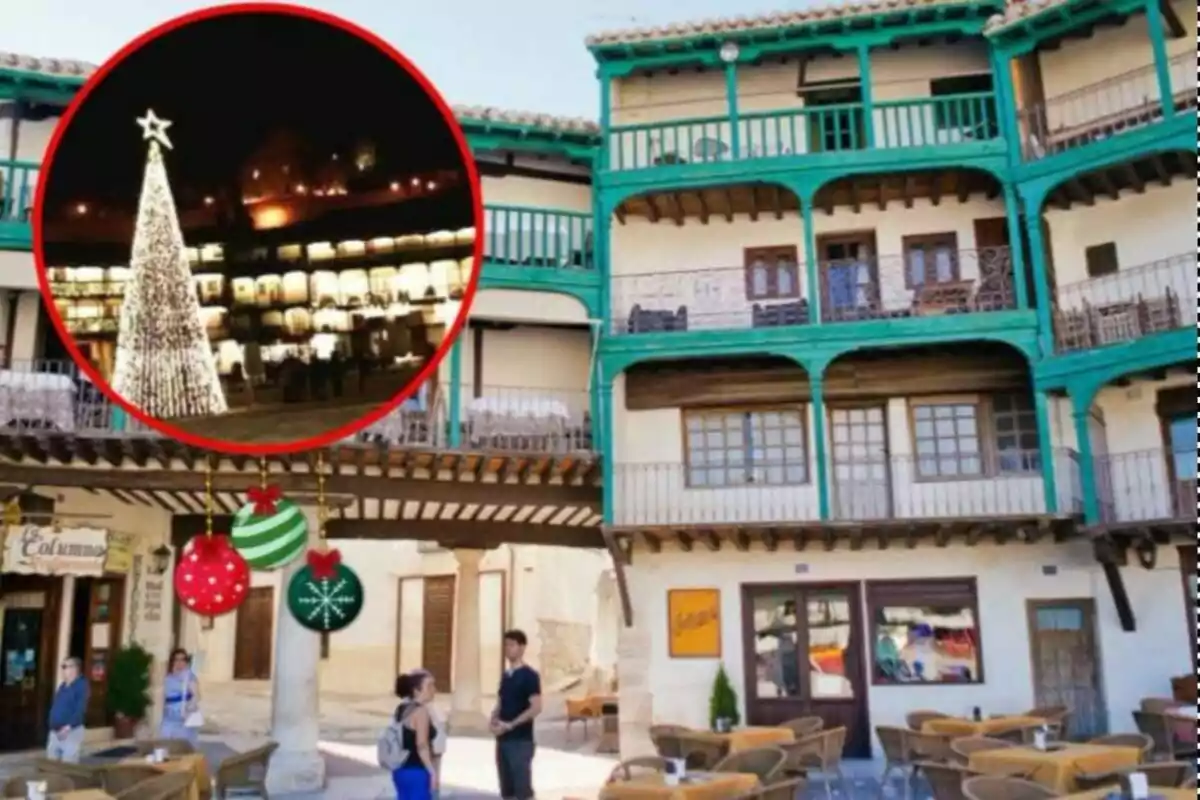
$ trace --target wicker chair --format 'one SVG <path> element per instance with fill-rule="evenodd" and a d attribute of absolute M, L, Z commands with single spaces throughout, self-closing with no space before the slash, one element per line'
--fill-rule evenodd
<path fill-rule="evenodd" d="M 932 720 L 948 718 L 949 715 L 939 712 L 931 710 L 917 710 L 908 713 L 905 719 L 906 725 L 913 730 L 921 731 L 926 723 Z"/>
<path fill-rule="evenodd" d="M 1124 770 L 1116 775 L 1124 791 L 1129 794 L 1128 775 L 1133 772 L 1139 772 L 1146 775 L 1148 784 L 1152 787 L 1175 788 L 1182 788 L 1193 774 L 1193 766 L 1190 762 L 1177 761 L 1140 765 L 1134 768 Z"/>
<path fill-rule="evenodd" d="M 1018 778 L 1007 777 L 977 776 L 963 781 L 963 792 L 968 800 L 1043 800 L 1060 796 L 1057 792 L 1040 784 Z"/>
<path fill-rule="evenodd" d="M 655 725 L 650 728 L 649 735 L 658 755 L 665 758 L 683 758 L 679 736 L 689 731 L 687 727 L 674 725 Z"/>
<path fill-rule="evenodd" d="M 606 784 L 610 784 L 619 781 L 629 781 L 639 774 L 652 773 L 665 773 L 670 763 L 667 759 L 659 756 L 642 756 L 623 761 L 614 768 L 607 779 Z"/>
<path fill-rule="evenodd" d="M 1118 747 L 1137 748 L 1141 751 L 1141 761 L 1147 761 L 1154 748 L 1154 740 L 1148 735 L 1141 733 L 1127 733 L 1123 734 L 1113 734 L 1101 736 L 1088 740 L 1089 744 Z"/>
<path fill-rule="evenodd" d="M 197 752 L 195 746 L 189 741 L 182 739 L 153 739 L 149 740 L 139 740 L 134 743 L 136 755 L 143 756 L 150 755 L 158 749 L 164 749 L 170 756 L 187 755 Z"/>
<path fill-rule="evenodd" d="M 133 787 L 163 775 L 163 771 L 147 764 L 116 764 L 105 767 L 101 773 L 104 791 L 111 795 L 118 795 Z"/>
<path fill-rule="evenodd" d="M 38 758 L 35 762 L 35 770 L 39 776 L 62 775 L 68 777 L 77 789 L 85 789 L 90 788 L 99 789 L 103 787 L 102 776 L 103 767 L 76 764 L 43 758 Z"/>
<path fill-rule="evenodd" d="M 778 747 L 761 747 L 731 753 L 723 758 L 712 767 L 713 772 L 749 773 L 757 776 L 761 784 L 766 785 L 782 770 L 787 758 L 783 750 Z"/>
<path fill-rule="evenodd" d="M 725 740 L 695 735 L 694 732 L 677 734 L 680 744 L 681 756 L 685 761 L 687 769 L 692 770 L 709 771 L 729 753 L 729 742 Z"/>
<path fill-rule="evenodd" d="M 806 780 L 802 778 L 793 778 L 759 787 L 747 793 L 738 796 L 733 800 L 793 800 L 802 794 L 806 784 Z"/>
<path fill-rule="evenodd" d="M 116 800 L 188 800 L 194 781 L 194 775 L 189 771 L 175 771 L 177 772 L 162 773 L 114 795 Z"/>
<path fill-rule="evenodd" d="M 841 768 L 841 761 L 848 731 L 844 726 L 820 731 L 794 743 L 781 746 L 786 755 L 786 760 L 783 766 L 783 773 L 789 777 L 808 776 L 809 771 L 819 771 L 824 777 L 824 789 L 827 800 L 833 800 L 832 781 L 836 778 L 841 784 L 846 795 L 851 796 L 850 787 Z"/>
<path fill-rule="evenodd" d="M 933 800 L 967 800 L 962 788 L 963 780 L 979 775 L 965 766 L 954 764 L 945 764 L 925 761 L 917 763 L 929 784 Z"/>
<path fill-rule="evenodd" d="M 1177 754 L 1184 749 L 1183 743 L 1176 743 L 1173 726 L 1169 717 L 1162 713 L 1142 711 L 1133 711 L 1132 714 L 1138 731 L 1151 739 L 1153 743 L 1153 748 L 1147 758 L 1151 760 L 1174 760 Z"/>
<path fill-rule="evenodd" d="M 28 783 L 33 782 L 45 782 L 48 793 L 53 794 L 69 792 L 76 788 L 74 783 L 68 776 L 58 774 L 54 775 L 45 774 L 41 775 L 20 775 L 9 778 L 3 785 L 3 798 L 19 798 L 23 800 L 28 797 Z"/>
<path fill-rule="evenodd" d="M 786 728 L 792 730 L 796 739 L 800 739 L 818 732 L 824 727 L 824 720 L 818 716 L 807 716 L 788 720 L 782 723 L 779 727 Z"/>
<path fill-rule="evenodd" d="M 1162 713 L 1171 708 L 1177 707 L 1181 704 L 1172 698 L 1164 697 L 1147 697 L 1140 700 L 1139 710 L 1151 713 Z"/>
<path fill-rule="evenodd" d="M 1003 748 L 1008 748 L 1016 746 L 1012 741 L 990 737 L 962 737 L 951 740 L 950 748 L 957 762 L 964 764 L 969 763 L 970 756 L 974 753 Z"/>
<path fill-rule="evenodd" d="M 214 800 L 225 800 L 231 793 L 246 789 L 251 789 L 258 793 L 264 800 L 268 800 L 266 785 L 267 767 L 271 756 L 278 747 L 277 743 L 271 742 L 260 747 L 226 758 L 217 768 L 214 778 Z"/>
<path fill-rule="evenodd" d="M 906 799 L 911 797 L 913 780 L 916 776 L 916 754 L 911 748 L 907 738 L 908 729 L 894 726 L 876 726 L 875 730 L 885 757 L 883 771 L 879 779 L 881 786 L 886 786 L 893 771 L 899 772 L 903 780 L 903 792 Z"/>

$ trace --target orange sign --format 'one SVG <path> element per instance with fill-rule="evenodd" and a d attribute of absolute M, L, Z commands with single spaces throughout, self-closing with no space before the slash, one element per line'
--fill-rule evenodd
<path fill-rule="evenodd" d="M 674 589 L 667 592 L 669 652 L 671 658 L 719 658 L 721 654 L 721 634 L 720 591 L 716 589 Z"/>

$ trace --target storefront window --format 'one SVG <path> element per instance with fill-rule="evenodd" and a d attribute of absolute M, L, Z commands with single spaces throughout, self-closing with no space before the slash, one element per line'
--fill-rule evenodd
<path fill-rule="evenodd" d="M 755 643 L 756 693 L 757 698 L 781 698 L 798 696 L 800 680 L 797 649 L 798 635 L 795 592 L 780 592 L 756 596 L 753 601 L 753 616 Z"/>
<path fill-rule="evenodd" d="M 870 582 L 867 589 L 868 607 L 871 623 L 872 661 L 872 681 L 877 684 L 941 683 L 982 683 L 976 589 L 974 581 L 965 579 L 949 581 Z"/>

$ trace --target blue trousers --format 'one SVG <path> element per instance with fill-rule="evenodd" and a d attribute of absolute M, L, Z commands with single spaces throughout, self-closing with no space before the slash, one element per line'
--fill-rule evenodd
<path fill-rule="evenodd" d="M 423 767 L 407 767 L 395 770 L 392 774 L 394 785 L 396 789 L 398 800 L 431 800 L 430 773 Z"/>

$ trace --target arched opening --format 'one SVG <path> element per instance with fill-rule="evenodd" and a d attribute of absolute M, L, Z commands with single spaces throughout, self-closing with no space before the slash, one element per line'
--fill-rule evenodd
<path fill-rule="evenodd" d="M 943 170 L 857 175 L 837 179 L 822 186 L 814 196 L 813 230 L 822 323 L 976 313 L 1017 308 L 1019 296 L 1015 252 L 1001 185 L 992 174 L 978 170 L 952 168 Z"/>
<path fill-rule="evenodd" d="M 1113 164 L 1065 179 L 1048 193 L 1042 222 L 1045 274 L 1050 287 L 1056 352 L 1065 353 L 1140 340 L 1160 333 L 1195 327 L 1197 314 L 1195 285 L 1197 264 L 1194 234 L 1194 182 L 1194 153 L 1165 152 Z"/>
<path fill-rule="evenodd" d="M 626 199 L 616 208 L 611 236 L 611 310 L 614 334 L 652 333 L 689 330 L 727 330 L 807 324 L 809 302 L 804 267 L 805 249 L 799 199 L 789 188 L 770 183 L 741 183 L 640 194 Z"/>

